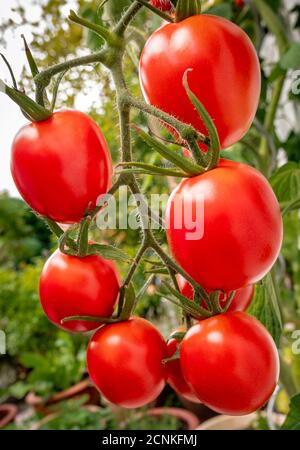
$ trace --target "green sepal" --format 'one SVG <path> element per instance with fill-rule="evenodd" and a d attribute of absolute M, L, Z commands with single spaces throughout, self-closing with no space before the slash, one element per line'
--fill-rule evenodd
<path fill-rule="evenodd" d="M 105 259 L 112 260 L 120 261 L 130 263 L 131 259 L 126 253 L 119 249 L 110 245 L 95 243 L 97 244 L 91 244 L 88 246 L 87 253 L 89 255 L 99 254 L 101 256 Z"/>
<path fill-rule="evenodd" d="M 73 10 L 71 10 L 68 17 L 70 21 L 71 21 L 80 25 L 92 31 L 101 37 L 110 45 L 114 47 L 118 47 L 121 48 L 123 44 L 123 43 L 122 39 L 116 34 L 110 31 L 102 25 L 94 23 L 90 21 L 78 16 Z"/>
<path fill-rule="evenodd" d="M 20 91 L 15 89 L 8 86 L 0 79 L 0 87 L 4 88 L 0 90 L 3 92 L 17 104 L 26 115 L 26 118 L 34 122 L 44 121 L 48 119 L 52 116 L 52 112 L 48 110 L 31 99 L 25 94 Z"/>
<path fill-rule="evenodd" d="M 162 143 L 157 140 L 135 125 L 132 125 L 132 128 L 136 131 L 143 141 L 153 148 L 162 156 L 166 159 L 171 162 L 178 167 L 189 176 L 194 176 L 205 172 L 205 169 L 199 165 L 191 162 L 180 154 L 174 150 L 169 149 L 166 145 Z"/>
<path fill-rule="evenodd" d="M 125 169 L 125 173 L 132 173 L 152 175 L 168 176 L 185 178 L 189 175 L 188 174 L 177 170 L 176 169 L 168 168 L 161 167 L 150 164 L 134 162 L 127 162 L 123 163 L 119 163 L 118 166 L 129 167 L 135 167 L 138 169 Z"/>
<path fill-rule="evenodd" d="M 194 15 L 198 15 L 201 14 L 201 0 L 178 0 L 176 8 L 175 21 L 179 22 L 185 19 Z"/>
<path fill-rule="evenodd" d="M 218 163 L 220 157 L 221 147 L 219 138 L 218 133 L 213 121 L 204 106 L 199 100 L 189 87 L 187 77 L 187 73 L 193 69 L 187 69 L 184 74 L 183 79 L 183 85 L 189 98 L 193 105 L 196 109 L 200 116 L 208 132 L 210 140 L 210 145 L 211 157 L 210 162 L 208 166 L 208 170 L 214 168 Z"/>

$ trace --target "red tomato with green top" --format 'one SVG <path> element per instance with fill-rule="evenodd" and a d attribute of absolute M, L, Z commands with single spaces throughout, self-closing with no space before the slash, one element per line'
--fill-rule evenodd
<path fill-rule="evenodd" d="M 282 243 L 283 229 L 280 207 L 273 191 L 266 178 L 257 170 L 244 164 L 222 159 L 216 168 L 201 175 L 183 180 L 172 193 L 167 206 L 166 217 L 166 230 L 168 243 L 172 253 L 178 264 L 206 290 L 221 290 L 225 292 L 236 290 L 255 283 L 264 277 L 269 271 L 278 257 Z"/>
<path fill-rule="evenodd" d="M 126 321 L 101 327 L 92 337 L 88 346 L 87 355 L 87 364 L 90 377 L 103 396 L 112 403 L 127 408 L 135 408 L 143 406 L 156 399 L 163 389 L 167 378 L 167 369 L 161 361 L 167 357 L 167 347 L 163 338 L 155 326 L 144 319 L 138 317 L 134 317 Z"/>
<path fill-rule="evenodd" d="M 200 322 L 189 329 L 182 342 L 180 353 L 180 362 L 183 375 L 187 383 L 204 404 L 221 414 L 236 415 L 243 415 L 251 413 L 264 406 L 274 391 L 278 380 L 279 372 L 279 363 L 278 352 L 270 335 L 261 323 L 253 317 L 241 312 L 232 312 L 218 315 Z"/>
<path fill-rule="evenodd" d="M 119 276 L 114 262 L 106 260 L 97 255 L 82 257 L 71 256 L 64 254 L 59 250 L 56 250 L 46 263 L 42 271 L 40 282 L 40 298 L 43 309 L 49 320 L 59 327 L 67 331 L 78 332 L 86 332 L 98 328 L 102 323 L 78 320 L 62 323 L 62 319 L 74 316 L 111 317 L 118 298 L 120 285 Z"/>
<path fill-rule="evenodd" d="M 205 126 L 187 95 L 182 83 L 184 73 L 188 69 L 193 69 L 188 75 L 189 86 L 204 106 L 215 123 L 219 136 L 222 148 L 226 148 L 239 141 L 247 132 L 251 125 L 256 113 L 260 96 L 261 78 L 259 61 L 254 47 L 250 39 L 242 29 L 227 19 L 211 15 L 202 14 L 190 17 L 178 23 L 169 23 L 165 24 L 152 34 L 148 40 L 143 50 L 140 61 L 140 83 L 146 101 L 188 124 L 192 124 L 200 132 L 207 134 Z"/>
<path fill-rule="evenodd" d="M 12 174 L 16 185 L 23 198 L 34 211 L 57 222 L 68 224 L 79 222 L 86 212 L 94 209 L 99 196 L 107 193 L 111 185 L 112 167 L 110 153 L 104 137 L 100 129 L 94 121 L 85 114 L 77 111 L 66 110 L 54 113 L 50 119 L 40 122 L 32 123 L 22 128 L 17 135 L 12 146 L 11 165 Z"/>

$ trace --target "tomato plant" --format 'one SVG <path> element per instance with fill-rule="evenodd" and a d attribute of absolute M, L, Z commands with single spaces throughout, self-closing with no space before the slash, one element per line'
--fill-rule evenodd
<path fill-rule="evenodd" d="M 167 373 L 162 361 L 167 355 L 167 348 L 163 338 L 155 327 L 149 322 L 141 318 L 134 317 L 129 320 L 100 328 L 93 336 L 90 341 L 87 352 L 87 363 L 90 376 L 99 390 L 109 401 L 126 408 L 134 408 L 142 406 L 154 400 L 161 392 L 165 385 Z"/>
<path fill-rule="evenodd" d="M 186 123 L 191 124 L 203 133 L 207 133 L 204 125 L 187 96 L 182 83 L 183 75 L 187 69 L 193 69 L 189 75 L 191 89 L 202 103 L 214 121 L 221 141 L 222 149 L 228 147 L 241 139 L 248 130 L 254 118 L 258 104 L 260 93 L 260 69 L 257 55 L 252 43 L 246 34 L 237 26 L 224 18 L 202 14 L 190 17 L 178 23 L 173 23 L 164 25 L 152 34 L 144 47 L 140 61 L 140 80 L 145 99 L 153 105 L 173 115 Z M 230 114 L 228 110 L 230 104 Z"/>
<path fill-rule="evenodd" d="M 42 271 L 40 282 L 40 297 L 42 306 L 48 318 L 56 325 L 68 331 L 77 332 L 84 332 L 99 328 L 100 322 L 94 322 L 78 320 L 62 323 L 62 319 L 75 316 L 111 317 L 118 298 L 120 284 L 119 283 L 119 277 L 114 262 L 103 259 L 100 255 L 87 256 L 82 258 L 63 254 L 60 250 L 56 250 L 46 263 Z"/>
<path fill-rule="evenodd" d="M 43 216 L 62 223 L 72 223 L 77 222 L 84 216 L 85 212 L 95 208 L 97 199 L 101 194 L 105 194 L 110 187 L 112 171 L 110 153 L 103 134 L 96 124 L 86 115 L 77 111 L 66 110 L 57 112 L 48 120 L 32 123 L 21 129 L 17 135 L 13 144 L 11 160 L 11 170 L 16 185 L 21 195 L 31 208 Z"/>
<path fill-rule="evenodd" d="M 201 401 L 216 411 L 222 414 L 239 415 L 248 414 L 262 407 L 272 395 L 277 383 L 279 371 L 279 364 L 278 353 L 272 338 L 258 320 L 241 312 L 232 312 L 213 317 L 198 323 L 188 331 L 182 342 L 180 353 L 180 363 L 184 377 Z"/>
<path fill-rule="evenodd" d="M 217 168 L 207 173 L 184 180 L 178 186 L 173 192 L 169 200 L 166 215 L 168 226 L 166 231 L 169 245 L 176 260 L 199 284 L 208 289 L 220 289 L 228 292 L 257 282 L 269 271 L 277 258 L 281 247 L 283 231 L 279 204 L 267 180 L 256 170 L 249 166 L 236 162 L 222 160 Z M 196 212 L 197 204 L 204 201 L 204 216 L 197 219 L 203 221 L 203 236 L 194 240 L 188 238 L 193 230 L 190 226 L 188 216 L 183 216 L 182 227 L 176 226 L 184 211 L 184 207 Z M 178 208 L 178 203 L 182 203 L 183 207 Z"/>
<path fill-rule="evenodd" d="M 203 2 L 199 0 L 149 1 L 110 0 L 98 6 L 80 1 L 80 16 L 71 10 L 68 19 L 73 25 L 69 31 L 66 21 L 63 28 L 68 43 L 56 64 L 52 64 L 57 46 L 47 46 L 52 66 L 39 68 L 25 39 L 24 44 L 31 75 L 23 86 L 36 97 L 29 97 L 14 75 L 8 60 L 1 54 L 12 80 L 12 87 L 0 80 L 0 90 L 13 100 L 30 123 L 18 133 L 12 148 L 12 173 L 20 193 L 56 236 L 59 248 L 47 262 L 42 272 L 40 284 L 41 303 L 50 321 L 67 331 L 82 332 L 98 329 L 92 337 L 87 350 L 88 371 L 95 385 L 106 400 L 126 408 L 140 407 L 155 400 L 168 382 L 183 399 L 201 402 L 218 412 L 235 415 L 246 414 L 264 406 L 270 397 L 278 380 L 278 355 L 275 345 L 280 348 L 282 371 L 280 383 L 291 399 L 297 391 L 290 365 L 295 353 L 286 344 L 290 337 L 284 323 L 296 323 L 296 299 L 299 290 L 297 256 L 299 193 L 298 141 L 295 130 L 286 142 L 280 138 L 277 109 L 297 95 L 297 83 L 287 87 L 288 77 L 297 66 L 299 47 L 292 36 L 297 35 L 264 0 L 254 0 L 241 11 L 237 6 L 244 2 Z M 59 103 L 73 105 L 75 97 L 68 87 L 77 79 L 79 87 L 87 77 L 101 85 L 101 115 L 93 107 L 93 117 L 97 116 L 110 147 L 94 121 L 81 112 L 55 109 L 62 84 L 66 87 Z M 167 343 L 155 326 L 140 317 L 146 310 L 162 324 L 166 332 L 173 328 L 178 313 L 186 334 L 173 334 Z M 263 55 L 265 43 L 273 33 L 281 59 L 270 68 Z M 154 210 L 150 189 L 169 196 L 168 205 Z M 23 359 L 26 370 L 40 366 L 43 374 L 46 355 L 41 359 L 27 356 Z M 0 225 L 1 243 L 3 231 L 14 241 L 12 229 L 16 221 L 7 209 L 10 226 Z M 282 216 L 293 235 L 284 245 L 277 265 L 283 237 Z M 145 99 L 134 96 L 139 83 L 132 70 L 139 60 L 140 83 Z M 92 51 L 71 59 L 68 54 L 77 52 L 78 41 Z M 159 304 L 160 297 L 176 306 L 176 314 Z M 120 281 L 115 265 L 106 259 L 122 262 Z M 263 61 L 262 91 L 259 63 L 255 47 Z M 298 399 L 293 397 L 291 413 L 292 422 Z M 117 165 L 112 173 L 110 151 Z M 282 298 L 294 306 L 277 305 Z M 171 141 L 162 125 L 174 135 Z M 76 30 L 73 41 L 66 33 Z M 145 33 L 150 30 L 151 35 L 145 45 Z M 166 208 L 166 228 L 161 214 Z M 83 27 L 88 33 L 79 33 L 77 26 Z M 294 160 L 280 167 L 285 158 Z M 17 238 L 10 248 L 18 249 Z M 8 288 L 5 298 L 10 298 L 12 291 Z M 162 395 L 158 402 L 169 403 Z M 210 13 L 231 17 L 232 21 Z M 269 404 L 268 412 L 274 403 L 275 395 Z M 29 373 L 34 380 L 38 371 Z"/>
<path fill-rule="evenodd" d="M 254 293 L 254 289 L 251 285 L 239 289 L 234 292 L 234 296 L 227 311 L 244 311 L 250 306 Z M 180 275 L 178 275 L 177 279 L 181 293 L 186 297 L 193 300 L 194 296 L 194 291 L 190 283 L 186 280 Z M 225 295 L 223 292 L 220 297 L 220 303 L 221 307 L 225 307 L 231 293 L 230 292 Z M 206 308 L 205 302 L 201 305 Z"/>
<path fill-rule="evenodd" d="M 174 359 L 167 362 L 168 376 L 168 382 L 170 385 L 179 395 L 188 400 L 195 403 L 199 403 L 199 400 L 191 388 L 187 383 L 184 378 L 182 372 L 179 359 Z M 180 342 L 176 337 L 171 335 L 167 343 L 168 358 L 171 358 L 178 350 Z M 181 332 L 185 329 L 180 328 L 175 332 Z"/>

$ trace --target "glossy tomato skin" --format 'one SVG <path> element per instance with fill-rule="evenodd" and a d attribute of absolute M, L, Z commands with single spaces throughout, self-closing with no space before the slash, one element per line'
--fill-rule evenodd
<path fill-rule="evenodd" d="M 254 287 L 250 285 L 239 289 L 236 291 L 232 301 L 229 307 L 228 311 L 245 311 L 250 306 L 254 293 Z M 183 276 L 179 275 L 178 274 L 177 279 L 178 283 L 181 293 L 186 297 L 193 300 L 194 296 L 194 291 L 190 283 L 186 280 L 185 280 Z M 220 305 L 224 308 L 230 296 L 231 292 L 225 294 L 221 294 L 220 299 Z M 205 308 L 206 308 L 205 302 L 200 305 Z"/>
<path fill-rule="evenodd" d="M 66 322 L 61 325 L 61 320 L 67 317 L 78 316 L 111 317 L 118 298 L 120 284 L 119 277 L 115 264 L 111 261 L 106 260 L 99 256 L 95 255 L 80 258 L 63 254 L 60 250 L 56 250 L 46 263 L 42 271 L 40 282 L 40 298 L 43 309 L 49 320 L 59 327 L 67 331 L 78 332 L 84 332 L 96 329 L 101 325 L 97 322 L 79 321 Z"/>
<path fill-rule="evenodd" d="M 259 61 L 254 46 L 243 30 L 225 18 L 203 14 L 190 17 L 178 23 L 166 24 L 153 33 L 147 42 L 143 50 L 140 61 L 140 81 L 144 96 L 147 102 L 157 107 L 187 123 L 191 124 L 201 132 L 207 134 L 205 127 L 194 107 L 188 98 L 182 83 L 183 75 L 187 69 L 193 69 L 188 75 L 189 86 L 205 107 L 216 125 L 219 135 L 222 148 L 226 148 L 240 140 L 249 129 L 255 116 L 259 100 L 261 81 Z"/>
<path fill-rule="evenodd" d="M 12 146 L 11 169 L 15 183 L 21 195 L 31 208 L 40 214 L 60 223 L 74 223 L 80 221 L 86 210 L 95 208 L 98 196 L 107 192 L 111 185 L 112 165 L 109 150 L 103 134 L 95 122 L 82 112 L 66 110 L 57 112 L 48 120 L 29 124 L 22 128 L 17 135 Z"/>
<path fill-rule="evenodd" d="M 167 354 L 166 344 L 160 333 L 150 322 L 138 317 L 134 317 L 129 320 L 100 328 L 92 337 L 88 346 L 87 355 L 87 364 L 90 377 L 103 396 L 113 403 L 126 408 L 136 408 L 147 404 L 157 398 L 165 386 L 167 375 L 166 367 L 161 363 Z"/>
<path fill-rule="evenodd" d="M 167 231 L 167 237 L 170 248 L 176 260 L 188 274 L 207 290 L 222 290 L 226 292 L 232 291 L 257 282 L 270 270 L 277 258 L 281 247 L 283 232 L 282 219 L 278 202 L 268 182 L 261 173 L 249 166 L 232 161 L 221 160 L 218 167 L 202 175 L 183 180 L 170 196 L 166 213 Z M 197 215 L 196 225 L 193 229 L 189 216 L 185 211 L 193 211 L 193 220 Z M 199 202 L 204 205 L 204 209 L 198 208 Z M 182 204 L 183 208 L 177 206 Z M 182 217 L 182 227 L 180 221 Z"/>
<path fill-rule="evenodd" d="M 191 388 L 186 382 L 183 376 L 182 371 L 180 365 L 180 361 L 181 360 L 178 359 L 167 362 L 168 376 L 168 383 L 179 395 L 188 400 L 195 403 L 200 403 L 200 401 Z M 179 341 L 171 336 L 167 343 L 168 357 L 170 357 L 174 355 L 178 349 Z M 176 331 L 184 331 L 180 329 Z"/>
<path fill-rule="evenodd" d="M 244 415 L 255 411 L 263 406 L 268 400 L 275 389 L 279 374 L 279 361 L 277 349 L 271 337 L 263 325 L 254 318 L 241 312 L 232 312 L 218 315 L 200 322 L 189 330 L 182 342 L 180 356 L 181 366 L 185 379 L 202 402 L 214 410 L 222 414 L 235 415 Z"/>

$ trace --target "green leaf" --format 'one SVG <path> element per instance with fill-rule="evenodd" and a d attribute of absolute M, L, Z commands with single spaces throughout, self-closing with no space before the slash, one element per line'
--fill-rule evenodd
<path fill-rule="evenodd" d="M 281 428 L 283 430 L 300 430 L 300 394 L 298 394 L 291 398 L 290 405 L 290 409 L 286 419 Z"/>
<path fill-rule="evenodd" d="M 100 254 L 104 259 L 120 261 L 126 262 L 130 262 L 132 260 L 131 259 L 126 253 L 121 250 L 110 245 L 102 244 L 91 244 L 88 248 L 88 253 L 89 255 L 96 254 Z"/>
<path fill-rule="evenodd" d="M 283 75 L 284 75 L 285 71 L 281 66 L 280 62 L 274 66 L 268 78 L 268 82 L 271 83 L 272 83 L 277 80 L 277 79 Z"/>
<path fill-rule="evenodd" d="M 278 300 L 277 295 L 271 274 L 268 274 L 263 280 L 261 284 L 256 285 L 255 290 L 255 294 L 250 307 L 248 310 L 248 313 L 257 318 L 266 328 L 272 336 L 275 342 L 277 347 L 279 347 L 280 339 L 282 331 L 282 324 L 280 311 L 278 305 Z"/>
<path fill-rule="evenodd" d="M 289 162 L 278 169 L 276 173 L 270 178 L 270 182 L 273 189 L 279 201 L 282 208 L 286 208 L 290 204 L 300 198 L 300 165 L 295 162 Z"/>
<path fill-rule="evenodd" d="M 214 6 L 207 11 L 208 14 L 210 14 L 223 17 L 229 20 L 231 20 L 233 17 L 233 12 L 232 5 L 227 3 L 222 3 L 222 4 Z"/>
<path fill-rule="evenodd" d="M 48 363 L 44 356 L 40 355 L 36 353 L 31 353 L 27 352 L 29 353 L 23 353 L 20 357 L 20 361 L 23 366 L 27 368 L 38 368 L 47 367 Z"/>
<path fill-rule="evenodd" d="M 300 68 L 300 43 L 293 43 L 289 48 L 283 55 L 281 58 L 280 63 L 281 68 L 286 70 L 291 69 L 296 69 Z"/>

